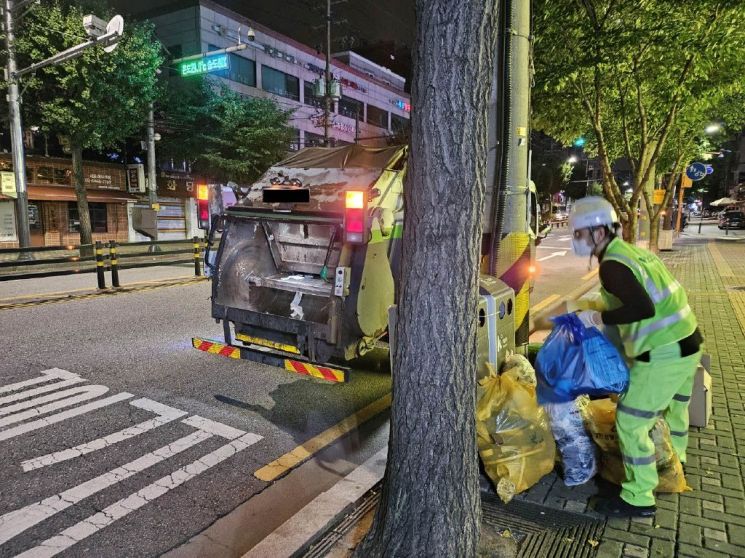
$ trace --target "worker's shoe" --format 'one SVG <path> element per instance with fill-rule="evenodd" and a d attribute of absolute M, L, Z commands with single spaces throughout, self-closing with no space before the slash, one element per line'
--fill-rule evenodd
<path fill-rule="evenodd" d="M 653 517 L 656 512 L 656 506 L 635 506 L 628 503 L 618 496 L 612 498 L 601 500 L 595 505 L 595 511 L 609 517 Z"/>

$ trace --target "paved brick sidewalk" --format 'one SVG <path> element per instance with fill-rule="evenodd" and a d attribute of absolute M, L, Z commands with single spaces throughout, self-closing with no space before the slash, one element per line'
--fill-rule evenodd
<path fill-rule="evenodd" d="M 658 511 L 655 519 L 611 520 L 606 525 L 597 553 L 598 558 L 616 558 L 697 557 L 708 558 L 745 557 L 745 490 L 742 485 L 745 474 L 745 322 L 745 243 L 682 238 L 671 252 L 662 253 L 662 258 L 686 289 L 705 338 L 705 351 L 711 355 L 714 413 L 708 429 L 691 428 L 687 467 L 687 482 L 694 490 L 683 494 L 658 495 Z M 599 491 L 595 483 L 568 489 L 554 473 L 518 498 L 558 509 L 594 515 L 588 508 L 588 500 Z"/>

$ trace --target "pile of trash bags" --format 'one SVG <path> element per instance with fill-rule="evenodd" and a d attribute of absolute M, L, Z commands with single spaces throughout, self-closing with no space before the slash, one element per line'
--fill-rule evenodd
<path fill-rule="evenodd" d="M 555 464 L 556 448 L 545 410 L 538 405 L 535 390 L 536 382 L 534 370 L 525 357 L 513 354 L 504 364 L 502 373 L 498 375 L 489 363 L 489 375 L 479 382 L 476 415 L 476 425 L 478 449 L 485 471 L 493 483 L 500 498 L 506 503 L 516 494 L 528 489 L 553 470 Z"/>
<path fill-rule="evenodd" d="M 517 494 L 528 489 L 553 470 L 559 455 L 565 483 L 568 487 L 586 483 L 597 474 L 609 482 L 622 484 L 625 474 L 615 426 L 616 396 L 608 395 L 622 393 L 628 385 L 629 371 L 625 361 L 613 344 L 597 328 L 586 328 L 573 313 L 554 318 L 555 327 L 536 355 L 536 370 L 522 355 L 512 355 L 507 358 L 499 375 L 490 364 L 489 375 L 479 382 L 476 415 L 478 448 L 485 471 L 493 483 L 500 498 L 507 503 Z M 664 419 L 659 418 L 650 434 L 655 444 L 660 492 L 682 492 L 688 490 L 681 463 L 672 449 L 669 429 Z"/>

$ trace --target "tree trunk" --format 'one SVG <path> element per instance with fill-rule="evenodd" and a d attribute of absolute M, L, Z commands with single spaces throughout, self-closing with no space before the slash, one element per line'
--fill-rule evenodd
<path fill-rule="evenodd" d="M 484 202 L 487 148 L 487 109 L 497 22 L 496 3 L 483 0 L 417 0 L 417 40 L 415 44 L 411 152 L 406 180 L 402 284 L 395 338 L 392 412 L 387 466 L 381 499 L 371 531 L 355 552 L 359 557 L 474 556 L 479 538 L 480 508 L 475 420 L 476 334 L 482 208 Z"/>
<path fill-rule="evenodd" d="M 83 171 L 82 147 L 76 140 L 71 139 L 72 162 L 73 172 L 73 179 L 77 201 L 78 215 L 80 226 L 80 245 L 92 245 L 92 234 L 89 209 Z M 81 253 L 92 254 L 92 248 L 81 249 Z"/>
<path fill-rule="evenodd" d="M 636 239 L 636 231 L 638 222 L 638 218 L 637 211 L 636 207 L 632 207 L 628 214 L 628 217 L 625 223 L 623 223 L 623 239 L 627 242 L 633 243 Z"/>

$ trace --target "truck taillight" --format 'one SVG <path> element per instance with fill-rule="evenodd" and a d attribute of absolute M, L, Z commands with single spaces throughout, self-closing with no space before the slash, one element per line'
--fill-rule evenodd
<path fill-rule="evenodd" d="M 344 241 L 347 243 L 363 244 L 367 242 L 367 224 L 366 220 L 367 214 L 367 205 L 366 192 L 362 191 L 346 191 L 344 226 Z"/>
<path fill-rule="evenodd" d="M 199 184 L 197 187 L 197 210 L 198 226 L 200 229 L 207 230 L 209 229 L 210 216 L 209 205 L 209 187 L 205 184 Z"/>

